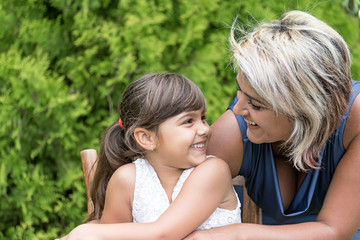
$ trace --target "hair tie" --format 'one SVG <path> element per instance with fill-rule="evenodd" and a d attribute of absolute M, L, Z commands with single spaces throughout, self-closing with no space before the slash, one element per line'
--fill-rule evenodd
<path fill-rule="evenodd" d="M 122 124 L 122 120 L 123 119 L 119 118 L 119 127 L 120 125 L 121 129 L 124 129 L 123 122 Z"/>

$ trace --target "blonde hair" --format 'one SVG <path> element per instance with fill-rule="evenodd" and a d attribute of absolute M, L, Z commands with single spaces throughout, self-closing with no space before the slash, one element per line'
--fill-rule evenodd
<path fill-rule="evenodd" d="M 282 146 L 289 145 L 287 153 L 290 160 L 297 169 L 305 171 L 311 168 L 319 167 L 316 160 L 320 155 L 321 149 L 329 137 L 335 130 L 348 107 L 348 103 L 352 88 L 350 67 L 351 61 L 349 49 L 343 38 L 333 29 L 323 22 L 307 13 L 299 11 L 291 11 L 284 14 L 281 19 L 266 23 L 262 23 L 251 32 L 247 32 L 234 23 L 231 30 L 230 41 L 235 63 L 250 85 L 268 106 L 278 114 L 283 114 L 295 123 L 291 136 Z M 239 39 L 235 38 L 242 35 Z"/>

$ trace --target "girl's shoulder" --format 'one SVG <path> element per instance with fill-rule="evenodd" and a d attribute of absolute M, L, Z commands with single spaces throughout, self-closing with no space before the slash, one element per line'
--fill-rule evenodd
<path fill-rule="evenodd" d="M 223 159 L 213 155 L 208 155 L 207 158 L 208 159 L 201 164 L 200 165 L 206 164 L 210 166 L 209 167 L 215 168 L 215 170 L 218 166 L 219 168 L 229 170 L 229 166 Z"/>
<path fill-rule="evenodd" d="M 115 170 L 108 183 L 106 192 L 105 203 L 103 213 L 101 219 L 101 223 L 127 222 L 132 221 L 131 208 L 132 210 L 133 195 L 135 183 L 135 165 L 131 163 L 122 166 Z"/>
<path fill-rule="evenodd" d="M 222 159 L 215 156 L 209 155 L 208 157 L 207 155 L 207 160 L 195 167 L 194 171 L 193 169 L 193 174 L 195 174 L 206 177 L 211 176 L 211 180 L 212 179 L 216 181 L 215 179 L 219 178 L 219 179 L 223 178 L 231 179 L 231 175 L 229 165 Z"/>
<path fill-rule="evenodd" d="M 133 189 L 134 187 L 136 175 L 136 167 L 134 163 L 129 163 L 121 166 L 114 172 L 109 181 L 109 185 L 113 185 L 116 187 L 122 187 L 131 188 Z"/>
<path fill-rule="evenodd" d="M 203 164 L 205 163 L 213 167 L 216 167 L 227 168 L 225 169 L 229 168 L 228 164 L 222 159 L 216 156 L 212 155 L 207 155 L 207 160 L 202 163 Z"/>
<path fill-rule="evenodd" d="M 184 184 L 184 188 L 187 188 L 193 190 L 189 192 L 191 192 L 192 196 L 194 192 L 200 193 L 199 196 L 206 196 L 206 199 L 218 199 L 218 207 L 229 210 L 233 210 L 237 207 L 238 203 L 236 194 L 233 187 L 230 169 L 227 163 L 223 159 L 213 156 L 207 158 L 207 160 L 203 162 L 194 168 L 188 179 Z"/>

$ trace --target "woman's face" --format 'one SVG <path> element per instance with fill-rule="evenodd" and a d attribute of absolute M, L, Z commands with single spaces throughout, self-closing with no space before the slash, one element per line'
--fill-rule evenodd
<path fill-rule="evenodd" d="M 293 122 L 288 119 L 285 115 L 281 114 L 276 115 L 274 111 L 264 104 L 261 97 L 254 91 L 248 83 L 243 74 L 239 73 L 237 76 L 238 91 L 237 92 L 238 101 L 233 109 L 234 113 L 238 115 L 243 115 L 248 127 L 247 131 L 247 135 L 250 141 L 254 143 L 267 143 L 282 142 L 288 140 L 293 129 Z"/>

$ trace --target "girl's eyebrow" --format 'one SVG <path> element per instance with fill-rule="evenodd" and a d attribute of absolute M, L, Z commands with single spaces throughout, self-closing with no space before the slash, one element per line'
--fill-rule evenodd
<path fill-rule="evenodd" d="M 263 102 L 256 98 L 250 95 L 243 91 L 242 90 L 239 85 L 237 80 L 236 79 L 237 89 L 237 90 L 242 92 L 244 94 L 251 100 L 252 100 L 256 101 L 262 105 L 265 105 Z"/>
<path fill-rule="evenodd" d="M 184 118 L 191 117 L 195 117 L 197 115 L 196 110 L 195 111 L 191 111 L 180 113 L 180 114 L 177 120 L 179 122 L 183 120 Z M 206 113 L 206 109 L 203 109 L 202 114 L 205 114 Z"/>

